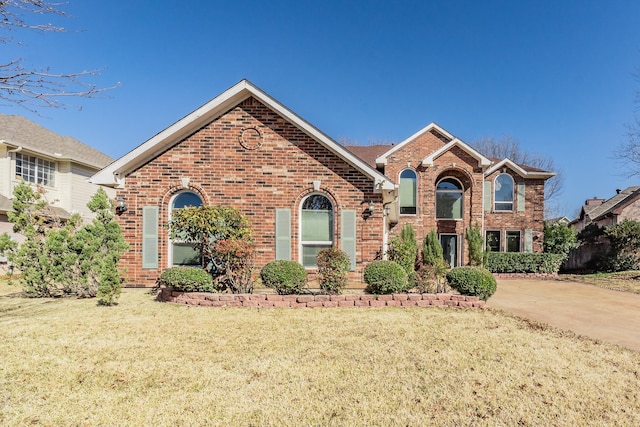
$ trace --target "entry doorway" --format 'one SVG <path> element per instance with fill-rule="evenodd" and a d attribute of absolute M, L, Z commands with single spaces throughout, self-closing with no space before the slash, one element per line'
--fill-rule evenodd
<path fill-rule="evenodd" d="M 458 265 L 458 235 L 452 234 L 440 234 L 440 243 L 442 247 L 443 251 L 443 256 L 446 263 L 452 268 Z"/>

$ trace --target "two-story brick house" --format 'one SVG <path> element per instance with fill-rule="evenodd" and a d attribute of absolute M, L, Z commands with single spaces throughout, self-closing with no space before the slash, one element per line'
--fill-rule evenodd
<path fill-rule="evenodd" d="M 399 144 L 393 146 L 343 147 L 248 81 L 244 80 L 151 138 L 92 177 L 94 183 L 114 187 L 128 208 L 119 218 L 131 250 L 122 259 L 131 286 L 152 286 L 162 270 L 170 266 L 190 264 L 195 258 L 191 246 L 169 240 L 166 225 L 173 210 L 188 205 L 224 205 L 239 208 L 251 220 L 258 251 L 257 263 L 259 267 L 275 259 L 293 259 L 312 270 L 315 266 L 315 256 L 320 249 L 332 246 L 342 248 L 352 260 L 352 278 L 358 280 L 366 264 L 385 255 L 389 240 L 404 222 L 412 222 L 420 239 L 432 228 L 437 229 L 451 266 L 465 263 L 464 234 L 467 227 L 477 224 L 485 231 L 492 250 L 542 251 L 544 182 L 552 173 L 517 165 L 508 160 L 488 159 L 437 125 L 431 124 Z"/>

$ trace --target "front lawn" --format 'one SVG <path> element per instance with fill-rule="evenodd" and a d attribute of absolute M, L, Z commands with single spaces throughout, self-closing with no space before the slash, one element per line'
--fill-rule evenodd
<path fill-rule="evenodd" d="M 569 280 L 597 286 L 604 288 L 609 289 L 640 294 L 640 271 L 624 271 L 626 272 L 608 273 L 578 274 L 560 274 L 559 277 L 562 280 Z"/>
<path fill-rule="evenodd" d="M 125 289 L 116 308 L 97 307 L 95 299 L 26 299 L 16 295 L 20 290 L 0 283 L 0 336 L 2 359 L 0 365 L 0 425 L 183 426 L 290 426 L 555 425 L 640 425 L 640 353 L 586 339 L 489 310 L 435 309 L 218 309 L 158 303 L 145 290 Z"/>

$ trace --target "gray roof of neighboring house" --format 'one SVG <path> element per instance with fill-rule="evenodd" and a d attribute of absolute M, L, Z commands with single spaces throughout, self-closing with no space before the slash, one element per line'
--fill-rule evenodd
<path fill-rule="evenodd" d="M 13 210 L 12 204 L 12 200 L 0 194 L 0 212 L 8 212 Z M 66 210 L 59 207 L 53 206 L 48 206 L 53 210 L 53 214 L 61 219 L 66 220 L 71 218 L 71 214 Z"/>
<path fill-rule="evenodd" d="M 640 196 L 640 186 L 631 186 L 619 192 L 609 199 L 598 205 L 591 206 L 587 205 L 582 206 L 584 214 L 589 216 L 590 220 L 594 221 L 606 215 L 614 210 L 622 204 L 626 202 L 631 198 Z"/>
<path fill-rule="evenodd" d="M 66 159 L 99 169 L 103 168 L 113 162 L 113 158 L 71 137 L 57 134 L 21 116 L 0 114 L 0 141 L 54 158 Z"/>

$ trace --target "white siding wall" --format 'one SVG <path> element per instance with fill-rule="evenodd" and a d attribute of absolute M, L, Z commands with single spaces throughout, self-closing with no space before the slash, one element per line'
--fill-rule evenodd
<path fill-rule="evenodd" d="M 7 151 L 7 147 L 0 143 L 0 194 L 6 197 L 11 197 L 11 191 L 10 184 L 12 172 L 11 163 L 11 156 Z"/>
<path fill-rule="evenodd" d="M 72 164 L 70 174 L 70 201 L 69 208 L 64 208 L 73 213 L 77 212 L 81 214 L 84 219 L 90 219 L 94 217 L 90 210 L 86 206 L 89 201 L 98 190 L 99 186 L 89 183 L 88 179 L 97 171 L 80 165 Z M 115 189 L 103 187 L 109 198 L 114 199 L 116 193 Z"/>

